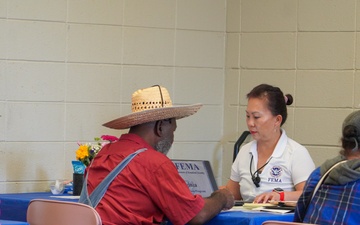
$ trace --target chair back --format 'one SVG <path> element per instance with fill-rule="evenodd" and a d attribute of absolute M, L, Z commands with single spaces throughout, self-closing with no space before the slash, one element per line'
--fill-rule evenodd
<path fill-rule="evenodd" d="M 293 222 L 277 221 L 274 220 L 268 220 L 270 221 L 266 221 L 261 224 L 264 225 L 316 225 L 314 224 L 305 223 Z"/>
<path fill-rule="evenodd" d="M 101 219 L 99 215 L 95 209 L 87 205 L 81 203 L 51 200 L 39 199 L 33 199 L 29 204 L 27 211 L 27 222 L 31 225 L 101 225 L 102 223 Z"/>

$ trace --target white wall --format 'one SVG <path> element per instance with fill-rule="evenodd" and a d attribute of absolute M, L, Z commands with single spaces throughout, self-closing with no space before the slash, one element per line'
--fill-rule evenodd
<path fill-rule="evenodd" d="M 101 124 L 130 112 L 131 94 L 138 89 L 156 84 L 164 85 L 169 91 L 174 104 L 190 104 L 201 102 L 204 106 L 197 115 L 179 121 L 174 145 L 168 156 L 174 158 L 197 159 L 208 159 L 212 161 L 218 178 L 221 178 L 221 147 L 218 142 L 222 137 L 223 112 L 226 11 L 226 0 L 202 0 L 198 1 L 186 0 L 106 0 L 59 0 L 55 1 L 41 0 L 0 0 L 0 192 L 45 191 L 48 187 L 49 182 L 58 179 L 72 179 L 71 160 L 75 160 L 76 143 L 92 141 L 94 137 L 104 134 L 120 135 L 123 131 L 118 131 L 105 128 Z"/>
<path fill-rule="evenodd" d="M 130 96 L 137 89 L 157 84 L 167 87 L 175 104 L 205 103 L 197 115 L 179 121 L 174 144 L 169 154 L 170 158 L 207 159 L 211 161 L 219 185 L 225 183 L 229 176 L 234 142 L 246 128 L 244 113 L 246 105 L 245 95 L 256 85 L 264 82 L 279 86 L 284 92 L 294 95 L 294 103 L 289 109 L 289 119 L 284 127 L 290 136 L 307 147 L 317 165 L 338 153 L 341 123 L 347 114 L 360 107 L 360 96 L 359 56 L 360 6 L 359 0 L 136 0 L 0 0 L 0 192 L 42 191 L 48 188 L 49 182 L 59 178 L 70 179 L 72 175 L 71 160 L 75 159 L 76 141 L 91 141 L 93 137 L 105 134 L 119 135 L 123 132 L 101 127 L 102 123 L 130 112 Z"/>

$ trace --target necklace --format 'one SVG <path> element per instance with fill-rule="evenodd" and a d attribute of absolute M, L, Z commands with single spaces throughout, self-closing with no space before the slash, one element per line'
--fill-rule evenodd
<path fill-rule="evenodd" d="M 250 171 L 251 177 L 253 182 L 256 187 L 260 187 L 260 183 L 261 179 L 259 176 L 259 173 L 261 173 L 261 170 L 269 163 L 272 158 L 271 156 L 268 161 L 262 166 L 253 173 L 252 172 L 252 167 L 251 167 L 253 160 L 253 155 L 252 155 L 250 163 Z"/>

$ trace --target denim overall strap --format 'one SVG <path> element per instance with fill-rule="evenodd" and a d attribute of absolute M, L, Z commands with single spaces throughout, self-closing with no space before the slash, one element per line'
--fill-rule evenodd
<path fill-rule="evenodd" d="M 104 179 L 94 190 L 89 196 L 87 188 L 87 181 L 88 175 L 90 171 L 88 171 L 84 180 L 84 182 L 79 200 L 80 203 L 83 203 L 88 205 L 94 208 L 96 208 L 96 207 L 104 195 L 107 190 L 108 187 L 113 180 L 126 166 L 136 155 L 148 149 L 142 148 L 133 153 L 129 155 L 112 170 Z"/>

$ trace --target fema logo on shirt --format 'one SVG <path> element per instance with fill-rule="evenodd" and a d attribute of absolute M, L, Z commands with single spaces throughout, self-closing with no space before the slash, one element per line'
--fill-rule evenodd
<path fill-rule="evenodd" d="M 269 182 L 282 183 L 281 177 L 283 169 L 279 166 L 273 166 L 270 170 L 270 176 L 272 176 L 268 178 L 268 180 Z"/>

